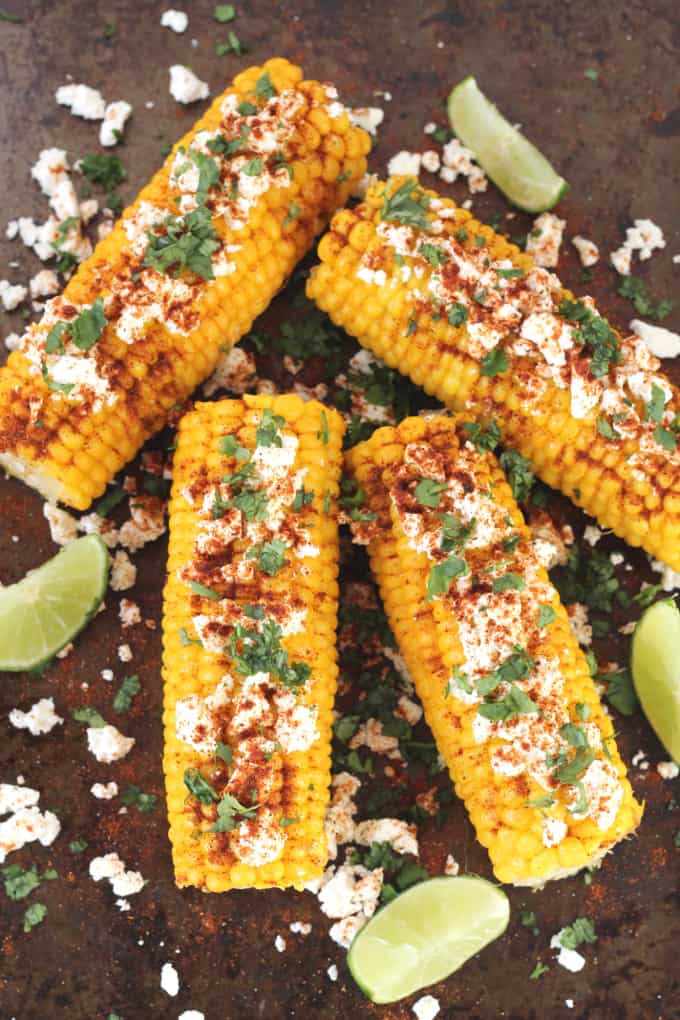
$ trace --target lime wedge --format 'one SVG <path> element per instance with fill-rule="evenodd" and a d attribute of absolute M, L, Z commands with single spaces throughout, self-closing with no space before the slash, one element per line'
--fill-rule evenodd
<path fill-rule="evenodd" d="M 539 212 L 551 209 L 568 190 L 568 184 L 553 168 L 540 151 L 506 120 L 479 89 L 474 78 L 469 76 L 452 89 L 448 101 L 448 114 L 453 130 L 463 144 L 469 148 L 486 173 L 511 202 L 529 212 Z"/>
<path fill-rule="evenodd" d="M 635 629 L 632 646 L 631 667 L 634 686 L 645 715 L 672 759 L 680 764 L 680 613 L 672 599 L 657 602 L 645 611 Z"/>
<path fill-rule="evenodd" d="M 352 943 L 348 956 L 348 966 L 355 980 L 364 993 L 375 1003 L 393 1002 L 443 979 L 458 969 L 471 957 L 504 932 L 508 923 L 510 911 L 508 898 L 500 888 L 485 880 L 469 876 L 434 878 L 412 887 L 379 911 L 358 934 Z"/>
<path fill-rule="evenodd" d="M 18 671 L 32 669 L 46 661 L 68 643 L 86 624 L 101 603 L 108 581 L 109 557 L 107 548 L 97 535 L 89 535 L 73 541 L 51 559 L 16 584 L 0 590 L 0 671 Z"/>

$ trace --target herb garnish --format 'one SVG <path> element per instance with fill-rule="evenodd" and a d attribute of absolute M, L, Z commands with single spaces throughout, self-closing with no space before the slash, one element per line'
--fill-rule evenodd
<path fill-rule="evenodd" d="M 149 243 L 144 256 L 143 265 L 156 270 L 167 275 L 174 268 L 173 276 L 177 277 L 186 269 L 207 280 L 214 280 L 211 256 L 220 246 L 210 213 L 205 206 L 200 205 L 183 219 L 171 216 L 165 219 L 166 234 L 149 233 Z"/>
<path fill-rule="evenodd" d="M 480 374 L 483 377 L 494 377 L 507 371 L 509 364 L 509 360 L 506 352 L 499 347 L 495 347 L 486 354 L 481 361 Z"/>
<path fill-rule="evenodd" d="M 591 372 L 595 378 L 601 378 L 609 372 L 610 365 L 620 363 L 622 356 L 618 338 L 605 319 L 595 314 L 582 302 L 565 299 L 558 307 L 557 312 L 569 322 L 577 324 L 577 328 L 572 332 L 576 342 L 588 348 L 591 356 Z"/>
<path fill-rule="evenodd" d="M 280 643 L 282 628 L 272 619 L 265 619 L 259 632 L 240 623 L 236 625 L 227 647 L 228 653 L 232 658 L 235 669 L 243 676 L 250 676 L 259 672 L 266 672 L 279 679 L 282 684 L 295 692 L 305 684 L 311 673 L 311 669 L 308 664 L 300 662 L 290 663 L 287 652 Z"/>
<path fill-rule="evenodd" d="M 381 217 L 383 221 L 397 222 L 424 230 L 429 230 L 429 222 L 426 215 L 431 201 L 422 188 L 412 179 L 408 179 L 390 195 L 385 190 Z"/>
<path fill-rule="evenodd" d="M 278 539 L 274 539 L 268 542 L 257 543 L 250 548 L 246 554 L 246 560 L 256 559 L 259 567 L 262 571 L 270 576 L 276 575 L 285 565 L 286 559 L 285 554 L 288 547 L 284 542 Z"/>
<path fill-rule="evenodd" d="M 132 706 L 133 701 L 141 689 L 141 684 L 138 675 L 135 674 L 124 678 L 113 700 L 113 709 L 116 714 L 121 714 L 127 712 Z"/>

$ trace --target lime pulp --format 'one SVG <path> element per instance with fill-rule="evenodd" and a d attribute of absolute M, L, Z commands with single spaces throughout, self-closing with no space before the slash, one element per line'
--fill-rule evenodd
<path fill-rule="evenodd" d="M 510 913 L 508 898 L 500 888 L 483 879 L 470 876 L 434 878 L 412 887 L 381 909 L 355 937 L 348 955 L 348 966 L 359 987 L 375 1003 L 386 1003 L 398 1000 L 447 977 L 506 930 Z"/>
<path fill-rule="evenodd" d="M 634 686 L 644 713 L 670 757 L 680 764 L 680 612 L 672 599 L 664 599 L 654 604 L 645 611 L 638 623 L 634 633 L 632 645 L 631 666 Z"/>
<path fill-rule="evenodd" d="M 55 556 L 15 584 L 0 590 L 0 671 L 18 671 L 32 669 L 49 659 L 68 643 L 85 625 L 101 603 L 108 582 L 109 556 L 107 548 L 97 535 L 88 535 L 71 542 Z"/>
<path fill-rule="evenodd" d="M 513 126 L 481 92 L 472 76 L 466 78 L 453 88 L 448 98 L 448 112 L 452 129 L 464 145 L 471 149 L 476 159 L 488 175 L 512 203 L 529 212 L 540 212 L 552 208 L 568 189 L 567 183 L 554 169 L 545 157 L 517 128 Z"/>

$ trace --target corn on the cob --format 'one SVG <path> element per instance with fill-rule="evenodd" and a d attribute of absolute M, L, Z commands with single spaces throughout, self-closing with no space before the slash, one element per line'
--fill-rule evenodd
<path fill-rule="evenodd" d="M 236 343 L 266 306 L 364 169 L 369 136 L 351 125 L 333 87 L 302 79 L 301 70 L 283 59 L 273 59 L 243 72 L 172 151 L 165 165 L 70 280 L 63 295 L 49 302 L 41 322 L 28 330 L 19 349 L 0 372 L 0 464 L 51 498 L 84 510 L 143 443 L 214 369 L 221 352 Z"/>
<path fill-rule="evenodd" d="M 481 843 L 487 847 L 498 879 L 520 885 L 538 886 L 598 861 L 614 844 L 636 828 L 641 814 L 613 739 L 613 726 L 601 705 L 585 658 L 569 628 L 568 617 L 533 550 L 529 532 L 494 456 L 478 451 L 469 438 L 476 426 L 460 417 L 407 418 L 397 427 L 382 428 L 347 454 L 349 468 L 357 486 L 353 527 L 366 542 L 390 624 L 412 675 L 440 753 L 444 756 L 457 792 L 466 805 Z"/>
<path fill-rule="evenodd" d="M 301 886 L 323 872 L 327 858 L 324 822 L 330 783 L 330 735 L 337 673 L 335 643 L 338 555 L 336 508 L 344 426 L 337 412 L 293 396 L 246 396 L 242 399 L 200 404 L 180 421 L 171 501 L 168 579 L 164 595 L 163 656 L 165 748 L 164 767 L 176 883 L 218 892 L 235 887 Z"/>
<path fill-rule="evenodd" d="M 553 275 L 533 265 L 531 258 L 452 203 L 421 189 L 412 178 L 400 178 L 370 187 L 365 202 L 353 211 L 339 211 L 319 246 L 320 263 L 309 278 L 308 295 L 338 323 L 372 351 L 455 410 L 463 411 L 500 430 L 503 442 L 528 458 L 539 476 L 629 542 L 680 570 L 680 394 L 658 371 L 659 363 L 636 336 L 622 339 L 596 311 L 589 297 L 576 302 Z"/>

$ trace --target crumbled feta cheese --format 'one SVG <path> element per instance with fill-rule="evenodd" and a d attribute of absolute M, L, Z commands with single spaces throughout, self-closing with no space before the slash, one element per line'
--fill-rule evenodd
<path fill-rule="evenodd" d="M 93 784 L 90 791 L 93 796 L 97 799 L 103 799 L 108 800 L 112 799 L 118 795 L 118 785 L 114 780 L 106 784 L 98 783 Z"/>
<path fill-rule="evenodd" d="M 660 582 L 664 591 L 669 592 L 674 590 L 680 588 L 680 573 L 676 572 L 669 566 L 658 560 L 650 559 L 650 565 L 653 570 L 661 575 Z"/>
<path fill-rule="evenodd" d="M 180 986 L 179 975 L 172 963 L 167 962 L 163 964 L 161 971 L 160 986 L 163 991 L 170 996 L 174 997 L 178 994 Z"/>
<path fill-rule="evenodd" d="M 64 720 L 55 713 L 53 697 L 41 699 L 32 706 L 27 713 L 15 708 L 9 713 L 9 721 L 15 727 L 21 729 L 28 729 L 32 735 L 40 735 L 49 733 L 56 725 L 62 724 Z"/>
<path fill-rule="evenodd" d="M 183 65 L 174 65 L 169 68 L 170 84 L 169 90 L 171 95 L 178 103 L 187 104 L 206 99 L 209 95 L 210 91 L 208 84 L 202 81 L 187 67 Z"/>
<path fill-rule="evenodd" d="M 185 32 L 188 26 L 188 15 L 183 11 L 172 9 L 168 9 L 162 13 L 160 23 L 162 27 L 166 27 L 179 34 Z"/>
<path fill-rule="evenodd" d="M 672 761 L 662 761 L 657 764 L 657 771 L 663 780 L 672 780 L 678 777 L 680 770 L 679 765 Z"/>
<path fill-rule="evenodd" d="M 429 135 L 433 134 L 436 130 L 437 126 L 435 122 L 431 121 L 424 126 L 423 130 L 425 134 Z"/>
<path fill-rule="evenodd" d="M 445 875 L 453 877 L 458 876 L 460 869 L 460 865 L 455 859 L 452 854 L 448 854 L 446 860 L 444 870 Z"/>
<path fill-rule="evenodd" d="M 110 587 L 115 591 L 121 591 L 129 589 L 135 584 L 137 575 L 137 568 L 130 560 L 128 554 L 122 550 L 117 550 L 113 558 L 111 566 L 110 582 Z"/>
<path fill-rule="evenodd" d="M 377 128 L 381 125 L 384 119 L 384 112 L 381 108 L 368 107 L 366 108 L 354 108 L 349 110 L 350 121 L 355 126 L 359 127 L 373 135 L 377 133 Z"/>
<path fill-rule="evenodd" d="M 396 717 L 404 719 L 410 726 L 415 726 L 420 720 L 423 714 L 423 710 L 421 706 L 403 694 L 399 697 L 395 713 Z"/>
<path fill-rule="evenodd" d="M 380 720 L 371 718 L 361 725 L 349 743 L 350 750 L 366 745 L 373 753 L 384 754 L 393 759 L 400 759 L 401 755 L 398 738 L 383 733 L 383 726 Z"/>
<path fill-rule="evenodd" d="M 0 281 L 0 300 L 6 312 L 12 311 L 18 307 L 24 300 L 28 294 L 28 290 L 25 286 L 19 285 L 14 285 L 9 281 L 4 279 Z"/>
<path fill-rule="evenodd" d="M 637 252 L 641 261 L 648 260 L 656 249 L 663 249 L 666 245 L 662 230 L 651 219 L 636 219 L 632 227 L 627 228 L 625 241 L 618 249 L 610 254 L 610 259 L 617 272 L 621 275 L 629 275 L 631 268 L 631 261 L 633 254 Z"/>
<path fill-rule="evenodd" d="M 354 799 L 361 785 L 360 780 L 346 772 L 333 776 L 331 802 L 327 811 L 325 826 L 329 858 L 336 859 L 338 845 L 352 841 L 354 837 L 355 826 L 354 819 L 357 809 Z"/>
<path fill-rule="evenodd" d="M 139 606 L 133 601 L 126 598 L 122 598 L 120 603 L 119 610 L 119 616 L 123 628 L 127 628 L 141 622 L 141 612 Z"/>
<path fill-rule="evenodd" d="M 417 177 L 420 171 L 421 161 L 421 157 L 420 153 L 415 153 L 403 150 L 396 154 L 389 160 L 387 170 L 389 176 L 402 175 Z"/>
<path fill-rule="evenodd" d="M 17 333 L 12 332 L 5 337 L 4 344 L 7 350 L 11 352 L 19 349 L 21 345 L 21 337 Z"/>
<path fill-rule="evenodd" d="M 132 660 L 132 652 L 129 644 L 121 644 L 117 650 L 119 659 L 123 662 L 128 662 Z"/>
<path fill-rule="evenodd" d="M 570 628 L 580 645 L 588 647 L 592 644 L 592 628 L 589 623 L 588 612 L 588 608 L 585 604 L 579 603 L 574 603 L 567 606 L 567 611 L 569 618 Z"/>
<path fill-rule="evenodd" d="M 226 353 L 221 354 L 214 372 L 203 386 L 205 396 L 210 397 L 219 389 L 226 389 L 238 395 L 252 391 L 257 377 L 255 360 L 252 354 L 239 347 L 234 347 Z"/>
<path fill-rule="evenodd" d="M 14 813 L 5 821 L 0 823 L 0 864 L 4 863 L 8 854 L 23 847 L 27 844 L 37 840 L 44 846 L 49 846 L 59 834 L 61 827 L 59 820 L 51 811 L 41 812 L 36 805 L 21 808 Z"/>
<path fill-rule="evenodd" d="M 566 564 L 568 557 L 567 543 L 564 536 L 558 530 L 549 515 L 543 511 L 538 511 L 531 514 L 529 521 L 532 537 L 534 551 L 539 562 L 547 570 L 551 570 L 556 566 Z"/>
<path fill-rule="evenodd" d="M 326 972 L 330 980 L 334 982 L 338 980 L 338 969 L 337 965 L 333 964 L 328 967 Z"/>
<path fill-rule="evenodd" d="M 594 242 L 576 234 L 572 239 L 572 244 L 576 249 L 583 267 L 587 268 L 596 264 L 599 259 L 599 250 L 597 246 Z"/>
<path fill-rule="evenodd" d="M 53 270 L 43 269 L 34 275 L 29 282 L 30 294 L 33 299 L 52 296 L 58 292 L 60 288 L 59 281 L 57 275 Z"/>
<path fill-rule="evenodd" d="M 10 813 L 16 812 L 26 808 L 35 806 L 39 802 L 40 795 L 39 791 L 33 789 L 22 785 L 15 785 L 4 783 L 0 783 L 0 816 Z"/>
<path fill-rule="evenodd" d="M 553 268 L 558 265 L 560 247 L 566 222 L 550 212 L 545 212 L 536 218 L 527 240 L 526 249 L 527 253 L 531 255 L 536 265 L 546 268 Z"/>
<path fill-rule="evenodd" d="M 114 895 L 123 898 L 137 893 L 144 887 L 145 881 L 139 872 L 127 871 L 125 864 L 117 853 L 113 852 L 93 859 L 89 866 L 89 872 L 92 879 L 96 882 L 105 879 L 110 882 Z"/>
<path fill-rule="evenodd" d="M 100 673 L 100 677 L 107 682 L 112 682 L 114 678 L 114 672 L 110 669 L 103 669 Z"/>
<path fill-rule="evenodd" d="M 135 744 L 135 739 L 126 737 L 112 725 L 106 725 L 102 727 L 88 727 L 87 732 L 88 749 L 98 761 L 109 764 L 125 757 Z"/>
<path fill-rule="evenodd" d="M 195 1010 L 191 1009 L 191 1010 L 184 1011 L 179 1015 L 178 1020 L 205 1020 L 205 1016 L 202 1012 Z"/>
<path fill-rule="evenodd" d="M 132 113 L 132 106 L 125 101 L 117 101 L 106 105 L 103 121 L 100 127 L 99 141 L 101 145 L 107 147 L 114 146 L 121 141 L 126 123 Z"/>
<path fill-rule="evenodd" d="M 99 91 L 83 84 L 68 84 L 58 88 L 55 93 L 55 98 L 58 104 L 68 107 L 73 115 L 90 120 L 101 120 L 104 116 L 106 103 Z"/>
<path fill-rule="evenodd" d="M 574 973 L 579 972 L 585 965 L 586 961 L 584 957 L 575 950 L 568 949 L 562 946 L 561 938 L 565 929 L 563 929 L 551 938 L 550 944 L 550 948 L 558 950 L 557 963 L 566 969 Z"/>
<path fill-rule="evenodd" d="M 368 820 L 357 824 L 355 828 L 354 840 L 361 845 L 369 846 L 376 841 L 380 843 L 389 842 L 396 853 L 418 855 L 418 845 L 415 825 L 409 825 L 403 821 L 391 818 Z"/>
<path fill-rule="evenodd" d="M 440 155 L 434 150 L 426 150 L 421 157 L 421 166 L 427 171 L 431 173 L 435 173 L 439 171 L 441 164 Z"/>
<path fill-rule="evenodd" d="M 286 941 L 281 935 L 277 935 L 274 941 L 275 948 L 279 953 L 283 953 L 286 949 L 287 945 Z"/>
<path fill-rule="evenodd" d="M 592 547 L 596 546 L 605 533 L 596 526 L 594 525 L 587 525 L 584 530 L 583 535 L 583 539 Z"/>
<path fill-rule="evenodd" d="M 308 923 L 302 922 L 292 922 L 289 926 L 291 932 L 305 936 L 311 933 L 312 929 L 312 925 Z"/>
<path fill-rule="evenodd" d="M 438 1000 L 433 996 L 428 994 L 418 999 L 412 1006 L 412 1011 L 419 1020 L 433 1020 L 440 1013 L 440 1005 Z"/>
<path fill-rule="evenodd" d="M 52 541 L 59 545 L 65 545 L 75 539 L 78 534 L 78 522 L 72 515 L 53 504 L 46 502 L 43 505 L 43 514 L 49 524 Z"/>
<path fill-rule="evenodd" d="M 156 497 L 148 496 L 136 496 L 130 503 L 131 520 L 125 522 L 120 529 L 119 536 L 120 544 L 131 553 L 136 552 L 149 542 L 154 541 L 165 532 L 164 511 L 164 503 Z"/>
<path fill-rule="evenodd" d="M 630 328 L 643 342 L 651 354 L 658 358 L 674 358 L 680 355 L 680 335 L 665 328 L 649 324 L 634 318 L 629 324 Z"/>

